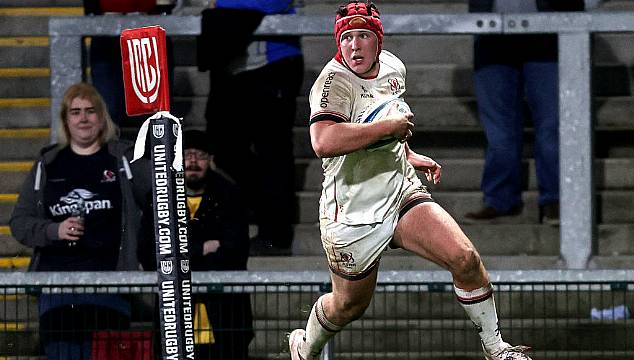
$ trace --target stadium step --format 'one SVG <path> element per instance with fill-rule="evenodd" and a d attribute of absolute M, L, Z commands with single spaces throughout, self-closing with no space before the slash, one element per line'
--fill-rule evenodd
<path fill-rule="evenodd" d="M 500 262 L 501 265 L 509 265 L 505 268 L 521 268 L 522 261 L 521 257 L 544 256 L 558 256 L 560 243 L 560 229 L 554 226 L 535 224 L 506 224 L 485 223 L 481 224 L 461 224 L 461 228 L 476 246 L 483 256 L 518 256 L 516 265 L 511 262 Z M 604 257 L 596 260 L 597 267 L 616 268 L 630 256 L 634 255 L 634 244 L 632 240 L 634 236 L 634 224 L 599 224 L 597 232 L 597 255 Z M 299 256 L 323 255 L 323 250 L 320 238 L 318 224 L 300 224 L 295 226 L 295 234 L 293 246 L 293 254 Z M 397 257 L 411 255 L 401 250 L 389 250 L 386 255 Z M 409 264 L 401 264 L 406 268 L 422 266 Z M 615 256 L 614 262 L 610 261 L 609 256 Z M 615 258 L 621 256 L 620 261 Z M 394 266 L 401 266 L 397 262 Z M 547 266 L 554 266 L 552 262 Z"/>
<path fill-rule="evenodd" d="M 30 257 L 26 256 L 14 256 L 10 257 L 0 257 L 0 271 L 4 272 L 17 271 L 22 271 L 27 269 L 30 263 Z M 5 318 L 0 316 L 0 319 L 5 319 Z"/>
<path fill-rule="evenodd" d="M 42 36 L 21 36 L 17 37 L 0 37 L 0 68 L 18 68 L 22 67 L 33 68 L 45 68 L 49 66 L 49 41 L 48 37 Z"/>
<path fill-rule="evenodd" d="M 48 36 L 48 20 L 50 17 L 63 16 L 83 16 L 83 7 L 74 6 L 72 7 L 65 6 L 53 7 L 50 6 L 46 7 L 37 6 L 39 7 L 0 7 L 0 34 L 7 36 L 36 36 L 34 35 L 44 36 Z"/>
<path fill-rule="evenodd" d="M 434 64 L 415 64 L 408 67 L 408 77 L 414 79 L 423 79 L 423 81 L 415 81 L 408 84 L 407 91 L 408 97 L 429 96 L 433 97 L 452 96 L 473 96 L 473 70 L 471 66 L 448 63 L 438 63 Z M 593 76 L 594 94 L 601 96 L 625 96 L 632 95 L 631 82 L 628 66 L 623 64 L 608 64 L 606 65 L 594 65 L 593 70 Z M 182 97 L 189 96 L 207 96 L 209 87 L 209 78 L 208 73 L 201 73 L 196 66 L 175 66 L 175 94 Z M 301 94 L 308 94 L 321 69 L 324 64 L 309 65 L 304 74 L 304 79 Z"/>
<path fill-rule="evenodd" d="M 464 351 L 471 351 L 474 356 L 479 348 L 479 339 L 471 321 L 455 319 L 450 323 L 440 320 L 429 320 L 414 318 L 406 320 L 384 320 L 365 317 L 348 325 L 335 339 L 334 344 L 335 358 L 346 358 L 342 354 L 350 355 L 352 359 L 382 358 L 383 354 L 398 354 L 406 348 L 411 354 L 418 353 L 417 359 L 436 359 L 434 352 L 449 354 L 453 352 L 453 359 L 464 359 L 459 354 Z M 536 358 L 552 358 L 547 355 L 553 352 L 588 353 L 593 352 L 597 359 L 601 359 L 600 350 L 615 344 L 627 344 L 629 332 L 634 331 L 632 321 L 614 325 L 610 325 L 589 320 L 589 314 L 587 319 L 524 319 L 520 318 L 502 319 L 500 323 L 505 339 L 510 342 L 528 344 L 537 351 Z M 275 330 L 275 320 L 268 320 L 264 323 L 256 322 L 256 329 L 266 327 L 273 330 L 256 330 L 255 342 L 255 354 L 260 349 L 271 349 L 271 343 L 276 344 L 276 339 L 282 340 L 290 329 L 285 328 L 289 325 L 303 326 L 304 321 L 295 321 L 290 324 L 286 321 L 278 321 L 279 330 Z M 634 354 L 634 350 L 630 349 L 627 353 L 618 354 L 621 356 Z M 364 327 L 373 327 L 375 331 L 364 330 Z M 607 353 L 608 358 L 617 354 Z M 406 359 L 403 357 L 394 357 L 391 359 Z M 609 333 L 600 333 L 609 329 Z M 573 355 L 572 359 L 578 358 Z"/>
<path fill-rule="evenodd" d="M 290 257 L 258 256 L 251 256 L 248 261 L 248 271 L 326 271 L 328 267 L 325 255 L 318 237 L 310 246 L 317 247 L 312 255 L 294 255 Z M 560 269 L 562 265 L 558 256 L 515 255 L 503 256 L 481 255 L 488 270 L 539 269 Z M 381 260 L 380 271 L 430 271 L 443 270 L 439 266 L 431 262 L 400 250 L 389 250 L 383 254 Z M 603 268 L 618 268 L 609 263 L 602 263 Z M 623 263 L 632 257 L 623 257 Z"/>
<path fill-rule="evenodd" d="M 407 101 L 415 115 L 415 124 L 426 129 L 433 129 L 437 127 L 465 127 L 472 130 L 479 129 L 479 123 L 477 117 L 476 103 L 474 97 L 408 97 Z M 634 121 L 631 115 L 634 111 L 634 96 L 618 96 L 616 97 L 596 97 L 594 102 L 597 125 L 602 128 L 630 129 L 634 127 Z M 205 109 L 207 100 L 206 96 L 183 97 L 178 96 L 173 99 L 174 114 L 185 119 L 190 126 L 205 126 Z M 307 126 L 310 113 L 307 96 L 299 96 L 297 100 L 296 126 L 301 127 Z"/>
<path fill-rule="evenodd" d="M 0 247 L 0 256 L 7 258 L 12 258 L 16 257 L 19 258 L 27 256 L 31 256 L 33 250 L 21 244 L 12 237 L 10 229 L 8 225 L 0 225 L 0 244 L 3 244 Z M 26 270 L 25 266 L 24 268 L 20 268 L 20 270 Z"/>
<path fill-rule="evenodd" d="M 598 220 L 602 223 L 629 223 L 634 222 L 634 215 L 630 210 L 631 205 L 634 201 L 634 191 L 600 191 L 597 201 Z M 441 205 L 461 223 L 465 212 L 478 210 L 482 205 L 482 193 L 474 191 L 469 192 L 457 191 L 434 191 L 432 194 L 435 200 Z M 538 222 L 538 214 L 537 195 L 536 191 L 526 191 L 523 196 L 524 200 L 524 208 L 521 214 L 516 216 L 499 218 L 496 222 L 515 224 L 534 224 Z M 297 192 L 299 215 L 298 223 L 315 223 L 318 219 L 319 192 Z M 0 194 L 0 224 L 7 224 L 13 208 L 17 199 L 18 194 Z"/>
<path fill-rule="evenodd" d="M 479 190 L 484 163 L 484 159 L 480 158 L 472 159 L 449 158 L 437 160 L 442 165 L 443 177 L 439 185 L 428 185 L 431 189 L 444 191 L 453 190 Z M 634 159 L 628 158 L 604 158 L 595 160 L 595 185 L 597 189 L 634 190 Z M 323 178 L 322 163 L 320 159 L 297 159 L 296 164 L 297 181 L 296 188 L 305 191 L 321 191 Z M 537 183 L 535 168 L 535 163 L 533 159 L 524 159 L 523 164 L 527 182 L 525 189 L 537 190 Z"/>
<path fill-rule="evenodd" d="M 29 161 L 18 161 L 14 162 L 0 162 L 0 189 L 3 189 L 4 193 L 19 193 L 29 171 L 33 165 L 33 162 Z"/>
<path fill-rule="evenodd" d="M 0 78 L 4 80 L 0 84 L 0 98 L 15 98 L 44 97 L 50 97 L 50 70 L 47 68 L 0 68 Z"/>
<path fill-rule="evenodd" d="M 631 205 L 634 201 L 634 191 L 602 191 L 598 193 L 596 209 L 599 222 L 606 223 L 629 223 L 634 222 L 634 215 L 630 210 Z M 461 223 L 465 213 L 482 208 L 482 194 L 477 191 L 439 191 L 432 192 L 433 198 Z M 534 224 L 538 222 L 538 210 L 537 199 L 538 195 L 536 191 L 525 191 L 523 195 L 524 207 L 522 213 L 516 216 L 499 218 L 499 223 Z M 315 223 L 318 218 L 318 206 L 320 193 L 315 192 L 298 192 L 299 223 Z"/>
<path fill-rule="evenodd" d="M 38 127 L 39 128 L 27 127 L 17 127 L 13 128 L 0 128 L 0 162 L 2 165 L 0 171 L 7 172 L 14 172 L 26 170 L 30 168 L 25 162 L 33 162 L 37 157 L 41 148 L 50 143 L 50 128 Z M 0 184 L 10 184 L 15 182 L 12 179 L 1 179 Z M 28 122 L 28 118 L 18 118 L 14 121 L 22 120 L 22 122 Z M 3 187 L 0 191 L 7 192 Z M 4 111 L 0 106 L 0 113 Z M 2 99 L 0 99 L 0 104 L 2 103 Z M 47 107 L 46 111 L 50 111 Z"/>
<path fill-rule="evenodd" d="M 34 358 L 40 355 L 39 335 L 37 331 L 38 327 L 37 321 L 31 322 L 0 322 L 0 354 L 7 357 L 7 360 L 20 359 L 25 359 L 25 356 Z"/>
<path fill-rule="evenodd" d="M 39 128 L 46 127 L 50 128 L 51 124 L 51 114 L 50 109 L 51 103 L 50 98 L 0 98 L 0 129 Z"/>
<path fill-rule="evenodd" d="M 440 160 L 443 167 L 443 178 L 441 184 L 428 186 L 433 190 L 479 190 L 480 182 L 484 161 L 483 159 L 448 159 Z M 626 158 L 607 158 L 595 160 L 595 185 L 598 190 L 634 190 L 634 159 Z M 323 180 L 321 160 L 317 159 L 296 159 L 296 189 L 303 191 L 321 191 L 321 184 Z M 28 172 L 33 165 L 33 161 L 12 161 L 8 162 L 0 162 L 0 188 L 6 193 L 18 193 Z M 525 189 L 536 190 L 537 184 L 534 159 L 526 159 L 523 166 L 526 172 L 527 184 Z M 48 129 L 32 129 L 42 138 L 36 138 L 42 143 L 35 146 L 28 146 L 34 149 L 45 145 L 48 140 Z M 3 157 L 14 157 L 6 152 L 14 148 L 26 142 L 16 140 L 14 145 L 0 146 L 0 153 Z M 37 153 L 33 150 L 24 151 L 20 152 L 22 156 L 30 154 L 34 157 Z M 4 143 L 10 139 L 2 139 Z M 35 141 L 32 137 L 30 141 Z"/>

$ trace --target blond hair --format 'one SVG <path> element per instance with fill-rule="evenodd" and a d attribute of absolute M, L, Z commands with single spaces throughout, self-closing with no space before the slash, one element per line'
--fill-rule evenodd
<path fill-rule="evenodd" d="M 99 135 L 98 142 L 102 145 L 118 137 L 119 130 L 116 124 L 112 120 L 109 114 L 104 100 L 95 87 L 89 84 L 81 82 L 70 86 L 65 92 L 62 99 L 60 113 L 61 120 L 59 124 L 59 128 L 57 132 L 58 136 L 58 143 L 63 146 L 69 145 L 70 139 L 70 132 L 68 128 L 67 116 L 71 106 L 72 101 L 77 98 L 84 99 L 90 101 L 95 109 L 97 115 L 103 122 L 103 129 Z"/>

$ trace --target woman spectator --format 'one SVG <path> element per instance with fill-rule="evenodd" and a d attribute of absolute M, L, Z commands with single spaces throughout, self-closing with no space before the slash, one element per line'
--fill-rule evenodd
<path fill-rule="evenodd" d="M 132 196 L 132 175 L 125 155 L 132 150 L 132 146 L 116 140 L 118 131 L 110 117 L 103 99 L 93 86 L 79 82 L 67 89 L 62 100 L 58 143 L 45 147 L 24 183 L 10 221 L 12 234 L 20 242 L 34 249 L 30 267 L 30 271 L 105 271 L 138 269 L 136 250 L 137 223 L 140 215 Z M 96 330 L 125 328 L 129 326 L 130 306 L 127 300 L 117 295 L 73 294 L 43 294 L 39 300 L 40 335 L 47 359 L 90 359 L 92 334 Z"/>

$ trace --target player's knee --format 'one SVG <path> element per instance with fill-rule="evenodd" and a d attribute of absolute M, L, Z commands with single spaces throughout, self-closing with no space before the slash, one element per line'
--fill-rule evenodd
<path fill-rule="evenodd" d="M 344 299 L 336 302 L 336 310 L 340 316 L 344 318 L 349 322 L 359 319 L 362 316 L 369 305 L 369 302 L 361 301 L 356 301 L 348 299 Z"/>
<path fill-rule="evenodd" d="M 477 251 L 472 247 L 467 247 L 462 249 L 459 253 L 455 255 L 451 262 L 451 272 L 461 274 L 464 276 L 470 274 L 474 274 L 478 272 L 480 268 L 481 260 L 479 255 Z"/>

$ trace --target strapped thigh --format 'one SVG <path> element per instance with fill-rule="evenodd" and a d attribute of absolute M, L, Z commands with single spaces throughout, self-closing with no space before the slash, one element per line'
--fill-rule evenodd
<path fill-rule="evenodd" d="M 410 210 L 417 205 L 422 203 L 431 202 L 435 202 L 430 193 L 424 192 L 418 192 L 408 198 L 402 205 L 399 210 L 399 220 Z"/>

